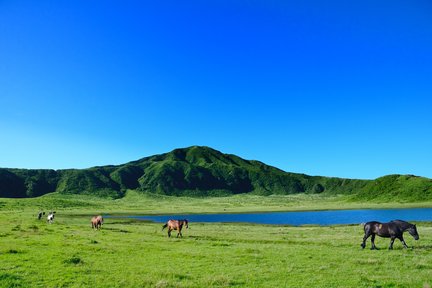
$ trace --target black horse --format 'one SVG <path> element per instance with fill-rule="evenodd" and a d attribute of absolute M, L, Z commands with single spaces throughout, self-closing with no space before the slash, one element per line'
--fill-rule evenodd
<path fill-rule="evenodd" d="M 361 247 L 365 249 L 366 241 L 369 236 L 373 236 L 371 238 L 372 250 L 377 249 L 377 248 L 374 242 L 376 235 L 387 238 L 391 238 L 389 249 L 393 249 L 393 244 L 396 238 L 400 240 L 403 244 L 405 248 L 409 248 L 403 238 L 403 232 L 408 231 L 411 236 L 416 240 L 418 240 L 419 236 L 415 225 L 401 220 L 394 220 L 387 223 L 382 223 L 375 221 L 367 222 L 364 226 L 364 233 L 365 233 Z"/>

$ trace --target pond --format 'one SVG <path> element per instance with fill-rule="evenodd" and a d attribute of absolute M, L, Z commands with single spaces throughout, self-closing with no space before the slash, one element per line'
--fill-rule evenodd
<path fill-rule="evenodd" d="M 241 223 L 273 224 L 276 225 L 291 225 L 295 226 L 306 225 L 323 225 L 350 224 L 358 224 L 375 220 L 375 221 L 386 222 L 397 219 L 408 221 L 432 221 L 432 208 L 411 208 L 407 209 L 374 209 L 352 210 L 337 210 L 315 211 L 287 212 L 246 213 L 220 214 L 194 214 L 150 215 L 122 216 L 107 216 L 110 217 L 116 217 L 137 219 L 163 223 L 170 219 L 187 219 L 191 222 L 207 222 L 230 223 L 236 222 Z"/>

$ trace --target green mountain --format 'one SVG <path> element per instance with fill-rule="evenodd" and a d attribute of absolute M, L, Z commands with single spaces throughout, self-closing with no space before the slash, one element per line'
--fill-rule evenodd
<path fill-rule="evenodd" d="M 14 169 L 0 168 L 0 197 L 34 197 L 53 192 L 57 192 L 65 194 L 88 194 L 116 198 L 122 197 L 127 189 L 160 194 L 178 196 L 221 196 L 245 193 L 252 193 L 260 195 L 306 193 L 349 194 L 362 199 L 370 199 L 398 195 L 409 200 L 420 199 L 424 200 L 432 198 L 432 184 L 430 179 L 412 176 L 392 175 L 372 180 L 362 180 L 315 176 L 286 172 L 258 161 L 246 160 L 234 155 L 225 154 L 208 147 L 194 146 L 188 148 L 176 149 L 168 153 L 148 157 L 121 165 L 94 167 L 87 169 L 45 170 Z"/>

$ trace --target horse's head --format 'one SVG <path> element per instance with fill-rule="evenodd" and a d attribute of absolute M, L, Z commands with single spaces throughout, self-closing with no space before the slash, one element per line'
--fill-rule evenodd
<path fill-rule="evenodd" d="M 416 225 L 411 225 L 407 230 L 412 237 L 416 240 L 419 240 L 419 236 L 416 228 Z"/>
<path fill-rule="evenodd" d="M 188 226 L 188 220 L 186 219 L 184 219 L 183 222 L 186 228 L 190 228 Z"/>

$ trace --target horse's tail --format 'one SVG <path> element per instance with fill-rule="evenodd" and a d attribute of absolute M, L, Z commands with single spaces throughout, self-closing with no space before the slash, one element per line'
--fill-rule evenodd
<path fill-rule="evenodd" d="M 164 226 L 163 224 L 162 231 L 168 226 L 168 224 L 167 222 Z"/>

